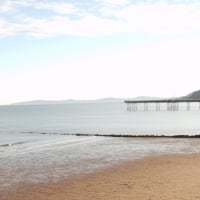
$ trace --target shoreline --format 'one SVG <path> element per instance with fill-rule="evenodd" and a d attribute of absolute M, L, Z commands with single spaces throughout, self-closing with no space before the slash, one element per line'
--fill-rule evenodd
<path fill-rule="evenodd" d="M 84 174 L 67 179 L 63 181 L 40 184 L 25 183 L 16 186 L 15 190 L 3 191 L 0 195 L 0 199 L 4 200 L 31 200 L 35 199 L 40 200 L 85 200 L 89 200 L 93 199 L 98 200 L 112 200 L 116 199 L 121 200 L 130 200 L 134 199 L 143 200 L 152 200 L 156 199 L 163 200 L 173 199 L 177 200 L 182 199 L 189 199 L 191 200 L 200 199 L 200 193 L 199 189 L 200 185 L 200 154 L 191 154 L 189 155 L 165 155 L 153 157 L 154 156 L 148 157 L 134 161 L 130 161 L 124 162 L 116 166 L 89 174 Z"/>

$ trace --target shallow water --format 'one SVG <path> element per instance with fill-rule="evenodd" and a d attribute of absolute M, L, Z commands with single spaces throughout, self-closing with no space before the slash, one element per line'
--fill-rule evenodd
<path fill-rule="evenodd" d="M 185 153 L 200 153 L 200 139 L 189 139 L 161 138 L 117 138 L 99 137 L 91 136 L 87 137 L 67 136 L 56 136 L 54 135 L 42 142 L 28 143 L 21 144 L 20 148 L 16 146 L 9 146 L 1 153 L 0 160 L 0 170 L 3 175 L 0 180 L 1 188 L 12 187 L 21 182 L 40 182 L 55 181 L 69 177 L 76 174 L 93 172 L 93 171 L 108 167 L 126 160 L 133 160 L 145 157 L 151 155 L 171 154 L 174 153 L 178 154 Z"/>
<path fill-rule="evenodd" d="M 195 103 L 191 111 L 187 111 L 183 108 L 178 112 L 172 112 L 162 111 L 158 112 L 154 111 L 143 112 L 145 111 L 131 112 L 127 112 L 125 103 L 86 103 L 84 104 L 72 104 L 50 105 L 17 106 L 0 106 L 0 134 L 5 133 L 13 133 L 13 139 L 15 133 L 26 132 L 32 132 L 39 133 L 43 132 L 52 133 L 87 133 L 94 134 L 98 133 L 105 134 L 163 134 L 167 135 L 174 134 L 196 134 L 200 133 L 200 125 L 199 121 L 200 117 L 200 112 L 198 108 L 195 108 Z M 185 107 L 183 105 L 179 107 Z"/>
<path fill-rule="evenodd" d="M 155 134 L 159 135 L 194 134 L 200 134 L 200 113 L 196 108 L 189 112 L 182 110 L 178 112 L 167 112 L 163 111 L 159 112 L 152 111 L 146 112 L 127 112 L 125 103 L 101 103 L 97 104 L 77 104 L 55 105 L 27 106 L 0 106 L 0 188 L 11 187 L 24 181 L 39 182 L 54 181 L 58 180 L 81 173 L 86 173 L 104 168 L 125 160 L 132 160 L 142 158 L 149 155 L 156 155 L 172 153 L 200 153 L 200 139 L 152 138 L 113 138 L 105 137 L 60 135 L 63 134 L 79 133 L 100 134 Z M 42 133 L 56 133 L 54 134 L 40 134 Z"/>

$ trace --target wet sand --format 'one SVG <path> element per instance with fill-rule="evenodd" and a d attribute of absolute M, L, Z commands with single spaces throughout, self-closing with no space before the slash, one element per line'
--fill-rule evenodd
<path fill-rule="evenodd" d="M 35 184 L 26 183 L 16 186 L 15 190 L 12 190 L 0 192 L 0 199 L 3 200 L 170 200 L 168 199 L 177 200 L 193 200 L 200 199 L 200 155 L 195 154 L 191 155 L 171 155 L 156 157 L 152 157 L 132 162 L 127 162 L 106 170 L 87 175 L 83 175 L 66 180 L 54 183 L 39 184 Z"/>

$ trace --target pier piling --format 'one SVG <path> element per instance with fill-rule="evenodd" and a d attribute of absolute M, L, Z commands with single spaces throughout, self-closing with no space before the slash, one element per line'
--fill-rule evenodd
<path fill-rule="evenodd" d="M 187 100 L 181 99 L 164 99 L 162 100 L 140 100 L 142 101 L 136 100 L 126 100 L 125 102 L 127 105 L 127 110 L 128 112 L 133 111 L 138 111 L 138 104 L 143 104 L 143 110 L 140 106 L 139 109 L 140 110 L 147 111 L 151 110 L 151 106 L 148 105 L 151 104 L 151 105 L 155 104 L 155 111 L 161 111 L 161 103 L 162 105 L 166 104 L 166 110 L 169 111 L 179 111 L 180 109 L 179 103 L 185 103 L 186 105 L 186 106 L 185 110 L 190 111 L 191 109 L 191 104 L 194 103 L 198 103 L 197 109 L 200 111 L 200 98 L 199 100 L 195 99 L 196 100 L 190 99 L 185 99 Z"/>

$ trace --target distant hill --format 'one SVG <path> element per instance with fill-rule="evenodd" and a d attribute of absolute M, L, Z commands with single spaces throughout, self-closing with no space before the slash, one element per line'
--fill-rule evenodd
<path fill-rule="evenodd" d="M 66 104 L 71 104 L 88 103 L 118 103 L 123 102 L 126 100 L 123 98 L 114 98 L 110 97 L 112 98 L 105 98 L 93 100 L 75 100 L 71 99 L 65 100 L 41 100 L 27 101 L 14 103 L 11 105 L 43 105 Z M 140 97 L 132 98 L 128 98 L 131 100 L 146 100 L 153 99 L 153 100 L 157 99 L 157 100 L 162 98 L 151 97 L 141 96 Z"/>
<path fill-rule="evenodd" d="M 122 102 L 126 99 L 118 98 L 103 98 L 105 99 L 89 100 L 75 100 L 71 99 L 65 100 L 41 100 L 27 101 L 14 103 L 11 105 L 40 105 L 57 104 L 70 104 L 87 103 L 107 103 L 111 102 L 112 103 Z"/>
<path fill-rule="evenodd" d="M 38 100 L 32 101 L 20 102 L 12 104 L 13 105 L 39 105 L 56 104 L 70 104 L 87 103 L 117 103 L 124 102 L 124 100 L 160 100 L 164 98 L 155 97 L 141 96 L 138 97 L 125 99 L 123 98 L 106 98 L 94 100 L 72 100 L 74 99 L 62 100 L 53 101 L 45 100 Z M 181 97 L 173 98 L 178 99 L 192 99 L 196 100 L 197 98 L 199 101 L 200 97 L 200 90 L 196 91 L 195 91 L 185 96 Z"/>
<path fill-rule="evenodd" d="M 187 95 L 182 97 L 181 99 L 190 99 L 199 100 L 200 98 L 200 90 L 196 90 L 198 91 L 195 91 Z"/>
<path fill-rule="evenodd" d="M 140 101 L 141 99 L 141 101 L 148 100 L 160 100 L 164 98 L 156 97 L 142 96 L 138 96 L 140 97 L 130 98 L 128 99 L 131 100 L 136 100 Z"/>
<path fill-rule="evenodd" d="M 105 98 L 94 100 L 92 101 L 99 102 L 122 102 L 126 99 L 120 98 L 114 98 L 110 97 L 112 98 Z"/>

